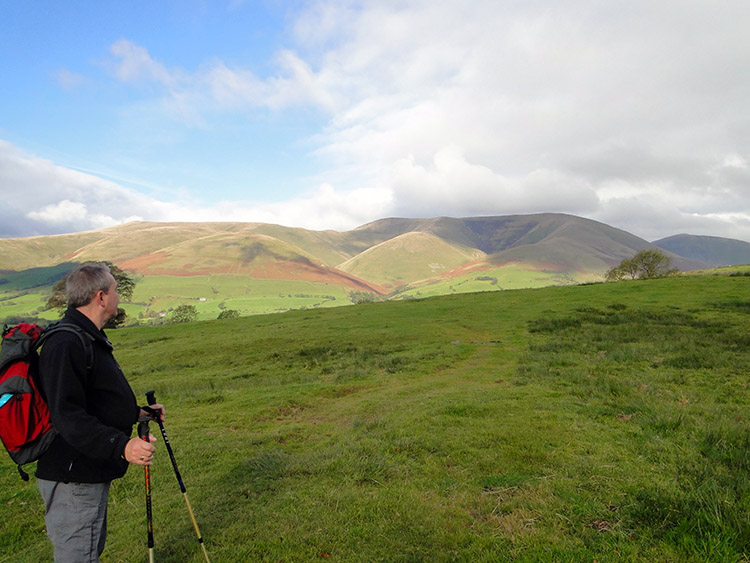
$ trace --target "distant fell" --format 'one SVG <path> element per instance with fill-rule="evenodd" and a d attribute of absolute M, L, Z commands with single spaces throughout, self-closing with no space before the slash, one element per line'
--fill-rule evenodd
<path fill-rule="evenodd" d="M 405 218 L 386 218 L 346 231 L 317 231 L 260 223 L 170 223 L 136 222 L 84 233 L 0 240 L 0 269 L 17 271 L 88 260 L 108 260 L 137 275 L 148 276 L 195 276 L 219 274 L 241 275 L 256 279 L 298 281 L 326 284 L 383 295 L 434 279 L 444 283 L 449 279 L 472 275 L 502 279 L 502 268 L 525 269 L 565 283 L 600 280 L 607 269 L 641 250 L 655 247 L 651 243 L 630 233 L 593 220 L 565 214 L 538 214 L 460 218 L 442 217 L 421 219 Z M 676 267 L 682 270 L 704 268 L 706 264 L 666 249 Z"/>
<path fill-rule="evenodd" d="M 435 275 L 443 278 L 464 275 L 468 265 L 473 272 L 493 270 L 499 266 L 525 264 L 529 270 L 568 274 L 570 280 L 591 281 L 601 278 L 606 270 L 639 251 L 654 247 L 650 242 L 627 232 L 596 221 L 566 214 L 547 213 L 540 214 L 463 218 L 399 219 L 384 219 L 364 225 L 354 231 L 361 237 L 368 232 L 372 239 L 391 237 L 388 241 L 394 241 L 406 234 L 416 232 L 428 233 L 456 248 L 474 250 L 473 259 L 467 259 L 465 263 L 446 268 L 446 261 L 436 260 L 434 253 L 414 254 L 409 258 L 412 271 L 431 267 L 436 270 Z M 372 262 L 385 262 L 382 253 L 366 252 L 351 260 L 357 263 L 358 271 L 373 270 Z M 667 252 L 676 267 L 682 271 L 705 267 L 705 264 Z M 395 286 L 424 280 L 415 276 L 408 279 L 394 277 L 380 280 L 382 284 Z M 389 263 L 389 268 L 394 270 L 395 264 Z M 343 268 L 351 268 L 348 262 Z"/>
<path fill-rule="evenodd" d="M 734 239 L 711 236 L 701 236 L 685 234 L 680 234 L 653 241 L 654 245 L 688 259 L 703 262 L 712 266 L 728 266 L 746 264 L 750 264 L 750 243 Z"/>

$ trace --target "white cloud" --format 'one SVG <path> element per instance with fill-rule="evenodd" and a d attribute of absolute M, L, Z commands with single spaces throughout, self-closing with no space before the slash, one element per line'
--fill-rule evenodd
<path fill-rule="evenodd" d="M 111 45 L 110 52 L 119 60 L 111 67 L 114 74 L 121 80 L 125 82 L 144 81 L 153 81 L 168 86 L 175 85 L 178 77 L 176 71 L 170 71 L 162 64 L 154 60 L 145 48 L 125 39 L 121 39 Z"/>
<path fill-rule="evenodd" d="M 316 155 L 329 165 L 329 177 L 348 187 L 375 186 L 390 193 L 391 212 L 405 215 L 561 211 L 593 215 L 627 197 L 647 205 L 655 195 L 687 217 L 716 217 L 729 211 L 750 216 L 748 157 L 750 153 L 750 133 L 741 124 L 750 84 L 741 70 L 750 64 L 750 43 L 738 22 L 750 20 L 750 9 L 741 4 L 715 6 L 641 1 L 609 6 L 589 0 L 569 0 L 553 4 L 443 1 L 314 3 L 293 24 L 298 46 L 278 51 L 275 72 L 265 78 L 215 59 L 191 75 L 159 64 L 143 48 L 123 40 L 113 45 L 113 53 L 121 59 L 117 73 L 122 80 L 146 79 L 165 86 L 176 116 L 199 125 L 199 116 L 211 111 L 247 111 L 259 106 L 281 111 L 291 106 L 310 105 L 330 115 L 329 126 L 315 137 Z M 623 227 L 634 224 L 626 213 L 616 218 Z"/>
<path fill-rule="evenodd" d="M 310 194 L 281 202 L 248 204 L 233 202 L 224 202 L 216 206 L 211 212 L 223 218 L 218 220 L 243 221 L 256 221 L 300 227 L 317 230 L 347 230 L 376 218 L 382 217 L 390 209 L 391 195 L 389 190 L 366 188 L 347 191 L 337 190 L 327 184 L 323 184 Z M 205 212 L 198 212 L 200 216 L 205 216 Z"/>
<path fill-rule="evenodd" d="M 46 162 L 32 167 L 14 163 L 44 195 L 30 210 L 38 223 L 60 217 L 61 202 L 84 206 L 83 223 L 126 217 L 258 220 L 314 228 L 347 228 L 383 216 L 477 215 L 558 211 L 588 216 L 652 239 L 682 231 L 750 239 L 750 121 L 746 105 L 750 95 L 750 3 L 735 1 L 716 3 L 635 0 L 617 3 L 582 0 L 499 2 L 361 0 L 357 2 L 321 0 L 308 3 L 292 24 L 293 43 L 278 50 L 266 77 L 240 65 L 208 57 L 193 71 L 167 66 L 145 47 L 124 39 L 112 44 L 111 74 L 158 99 L 141 103 L 133 113 L 165 114 L 190 127 L 208 128 L 217 113 L 252 117 L 259 108 L 282 112 L 302 105 L 318 110 L 328 124 L 313 138 L 314 154 L 326 169 L 313 182 L 320 187 L 281 203 L 225 202 L 199 210 L 194 202 L 161 203 L 92 176 L 82 177 Z"/>
<path fill-rule="evenodd" d="M 340 169 L 356 170 L 349 182 L 376 177 L 392 190 L 394 210 L 403 215 L 565 211 L 604 220 L 643 236 L 666 236 L 671 228 L 750 239 L 750 174 L 746 164 L 750 154 L 750 122 L 746 108 L 750 85 L 745 69 L 750 65 L 750 37 L 743 31 L 750 22 L 750 4 L 735 2 L 718 5 L 639 1 L 615 4 L 581 0 L 546 3 L 446 2 L 363 3 L 361 11 L 333 2 L 319 2 L 296 24 L 302 44 L 322 50 L 319 71 L 344 103 L 319 141 L 318 156 L 331 160 Z"/>
<path fill-rule="evenodd" d="M 335 106 L 334 93 L 327 87 L 323 76 L 314 72 L 312 68 L 292 50 L 282 50 L 275 56 L 278 73 L 262 80 L 249 70 L 228 67 L 223 61 L 214 59 L 207 62 L 191 73 L 179 68 L 169 68 L 153 58 L 147 49 L 123 38 L 111 45 L 110 52 L 115 57 L 104 64 L 116 78 L 122 82 L 149 84 L 163 87 L 164 106 L 174 118 L 192 126 L 202 126 L 206 115 L 214 111 L 225 111 L 258 107 L 280 110 L 292 106 L 313 106 L 332 112 Z"/>
<path fill-rule="evenodd" d="M 87 218 L 88 213 L 87 206 L 80 202 L 74 202 L 67 200 L 63 200 L 57 203 L 48 205 L 38 211 L 30 211 L 25 215 L 30 219 L 52 224 L 56 224 L 72 222 L 78 222 Z"/>
<path fill-rule="evenodd" d="M 728 213 L 724 214 L 704 213 L 694 213 L 676 208 L 672 201 L 659 196 L 647 198 L 616 198 L 603 202 L 602 208 L 595 218 L 601 221 L 630 231 L 647 240 L 654 240 L 681 233 L 727 237 L 750 241 L 750 216 L 746 213 Z"/>
<path fill-rule="evenodd" d="M 71 91 L 88 81 L 83 75 L 73 72 L 66 68 L 62 68 L 54 73 L 54 78 L 63 89 L 67 91 Z"/>
<path fill-rule="evenodd" d="M 147 196 L 91 174 L 72 170 L 24 153 L 5 141 L 0 141 L 0 198 L 5 203 L 0 209 L 0 238 L 90 230 L 136 220 L 155 221 L 228 221 L 273 223 L 319 230 L 330 229 L 345 230 L 380 216 L 388 210 L 391 196 L 388 190 L 362 188 L 349 191 L 338 191 L 329 185 L 322 185 L 310 193 L 283 202 L 267 203 L 227 201 L 209 205 L 193 200 L 166 202 Z"/>
<path fill-rule="evenodd" d="M 65 232 L 94 229 L 127 221 L 135 217 L 148 216 L 159 220 L 172 205 L 156 201 L 148 197 L 96 176 L 56 165 L 50 161 L 26 154 L 5 141 L 0 141 L 0 198 L 4 202 L 0 214 L 0 236 L 17 236 Z"/>
<path fill-rule="evenodd" d="M 243 107 L 251 102 L 262 99 L 265 89 L 264 85 L 251 72 L 231 70 L 219 61 L 206 70 L 203 79 L 214 99 L 222 106 L 230 108 Z"/>
<path fill-rule="evenodd" d="M 437 152 L 429 165 L 417 165 L 413 156 L 397 161 L 390 170 L 386 184 L 391 186 L 399 213 L 423 216 L 443 215 L 449 209 L 451 215 L 497 215 L 522 213 L 544 201 L 545 210 L 549 212 L 562 211 L 573 213 L 587 213 L 598 209 L 598 200 L 594 191 L 586 183 L 575 177 L 563 177 L 559 172 L 539 168 L 522 177 L 512 178 L 504 177 L 486 166 L 468 162 L 458 146 L 449 146 Z"/>

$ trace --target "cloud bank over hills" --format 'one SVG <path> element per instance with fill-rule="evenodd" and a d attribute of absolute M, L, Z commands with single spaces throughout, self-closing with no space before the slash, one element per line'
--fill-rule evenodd
<path fill-rule="evenodd" d="M 559 211 L 595 219 L 650 240 L 680 232 L 750 240 L 750 83 L 746 70 L 750 65 L 750 7 L 747 3 L 687 4 L 670 0 L 605 4 L 584 0 L 541 3 L 448 2 L 315 2 L 290 15 L 283 39 L 263 66 L 205 51 L 183 64 L 168 58 L 158 43 L 126 37 L 114 38 L 95 64 L 75 71 L 63 68 L 55 75 L 60 89 L 76 92 L 91 82 L 138 94 L 117 108 L 133 122 L 117 124 L 130 137 L 139 137 L 157 160 L 164 144 L 192 159 L 210 181 L 161 174 L 145 187 L 148 163 L 127 167 L 128 153 L 112 169 L 100 157 L 90 169 L 75 168 L 9 141 L 0 141 L 0 189 L 6 204 L 0 212 L 1 237 L 80 231 L 131 221 L 255 221 L 307 228 L 345 230 L 381 217 L 463 217 Z M 243 156 L 230 156 L 219 162 L 202 161 L 200 149 L 213 142 L 230 143 L 226 121 L 243 122 L 244 131 L 233 136 L 273 135 L 259 129 L 270 115 L 311 120 L 307 133 L 285 147 L 289 169 L 306 159 L 315 163 L 292 193 L 279 181 L 227 181 L 222 172 Z M 196 146 L 179 140 L 200 137 Z"/>

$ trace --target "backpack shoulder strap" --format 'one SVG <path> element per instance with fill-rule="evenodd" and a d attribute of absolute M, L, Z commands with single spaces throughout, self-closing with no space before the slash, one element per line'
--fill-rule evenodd
<path fill-rule="evenodd" d="M 86 368 L 87 375 L 92 372 L 94 365 L 94 358 L 93 345 L 94 337 L 84 330 L 74 324 L 68 323 L 58 322 L 47 328 L 38 342 L 36 348 L 40 347 L 49 336 L 55 332 L 64 331 L 77 334 L 85 350 L 87 359 Z"/>

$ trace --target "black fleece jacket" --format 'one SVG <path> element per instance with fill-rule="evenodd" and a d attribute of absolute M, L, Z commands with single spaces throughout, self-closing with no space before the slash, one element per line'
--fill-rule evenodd
<path fill-rule="evenodd" d="M 51 446 L 38 461 L 35 477 L 51 481 L 97 483 L 110 481 L 125 474 L 129 463 L 121 457 L 140 413 L 133 391 L 114 357 L 112 346 L 103 330 L 99 330 L 87 317 L 75 309 L 68 308 L 62 322 L 76 324 L 93 337 L 94 366 L 91 372 L 86 372 L 86 351 L 78 335 L 68 331 L 59 331 L 50 335 L 41 349 L 39 363 L 40 386 L 49 406 L 52 424 L 58 433 Z"/>

